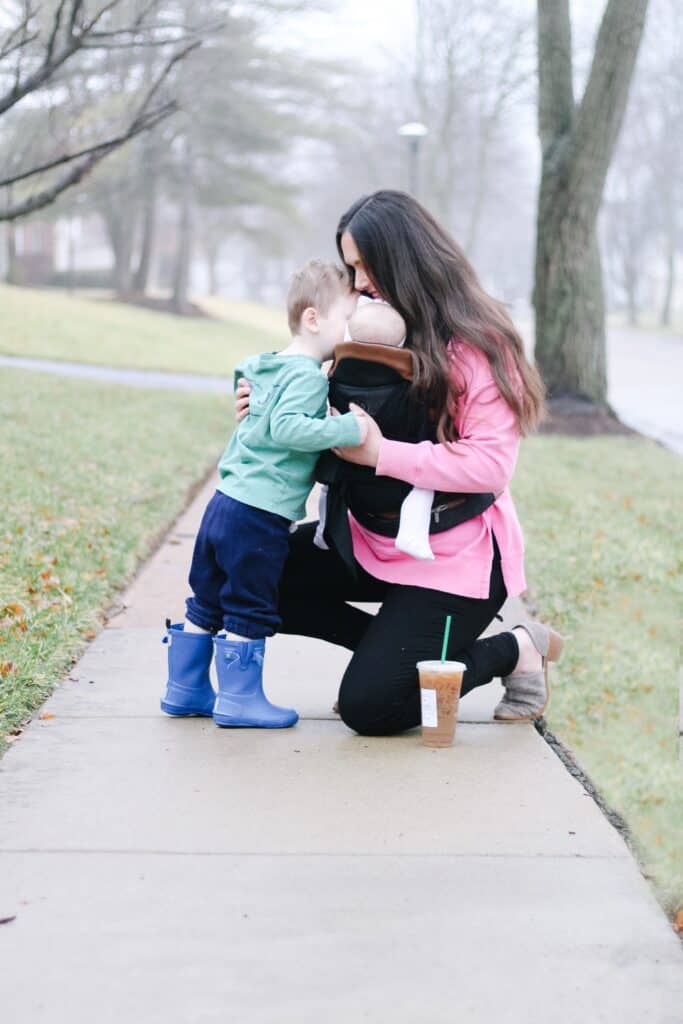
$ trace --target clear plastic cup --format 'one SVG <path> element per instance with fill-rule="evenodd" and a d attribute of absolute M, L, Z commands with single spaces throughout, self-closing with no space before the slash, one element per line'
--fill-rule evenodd
<path fill-rule="evenodd" d="M 432 747 L 447 747 L 453 745 L 457 720 L 458 707 L 463 675 L 467 666 L 461 662 L 432 660 L 418 662 L 417 667 L 419 674 L 422 716 L 422 740 L 425 745 Z"/>

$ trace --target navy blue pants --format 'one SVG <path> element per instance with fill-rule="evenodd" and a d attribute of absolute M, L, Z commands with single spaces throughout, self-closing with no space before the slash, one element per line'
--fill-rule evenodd
<path fill-rule="evenodd" d="M 280 628 L 281 621 L 278 611 L 278 585 L 289 552 L 290 520 L 282 516 L 244 504 L 217 490 L 206 507 L 195 543 L 189 578 L 193 594 L 186 602 L 186 615 L 188 620 L 201 628 L 214 632 L 224 629 L 251 639 L 259 639 L 271 636 Z"/>

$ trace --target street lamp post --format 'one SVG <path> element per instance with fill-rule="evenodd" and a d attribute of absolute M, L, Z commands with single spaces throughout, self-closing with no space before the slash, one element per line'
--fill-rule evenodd
<path fill-rule="evenodd" d="M 398 133 L 402 137 L 407 138 L 409 145 L 409 178 L 410 180 L 409 189 L 414 198 L 418 199 L 419 187 L 419 158 L 420 144 L 422 140 L 428 133 L 428 128 L 422 122 L 409 122 L 404 124 L 399 128 Z"/>

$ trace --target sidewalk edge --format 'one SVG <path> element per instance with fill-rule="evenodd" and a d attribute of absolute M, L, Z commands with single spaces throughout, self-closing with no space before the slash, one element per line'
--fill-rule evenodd
<path fill-rule="evenodd" d="M 683 950 L 683 933 L 677 932 L 673 925 L 672 913 L 663 901 L 658 890 L 647 873 L 638 848 L 628 824 L 621 814 L 610 805 L 587 773 L 559 737 L 548 728 L 543 715 L 532 723 L 536 731 L 561 761 L 570 774 L 579 782 L 586 792 L 593 800 L 612 827 L 617 830 L 633 857 L 643 877 L 672 930 L 679 940 Z"/>

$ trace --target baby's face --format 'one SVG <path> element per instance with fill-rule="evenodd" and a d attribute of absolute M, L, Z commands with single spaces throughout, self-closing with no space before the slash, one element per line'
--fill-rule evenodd
<path fill-rule="evenodd" d="M 399 347 L 405 338 L 406 331 L 405 323 L 399 313 L 390 306 L 382 302 L 366 302 L 358 305 L 355 311 L 348 321 L 348 328 L 351 339 L 358 342 Z"/>

